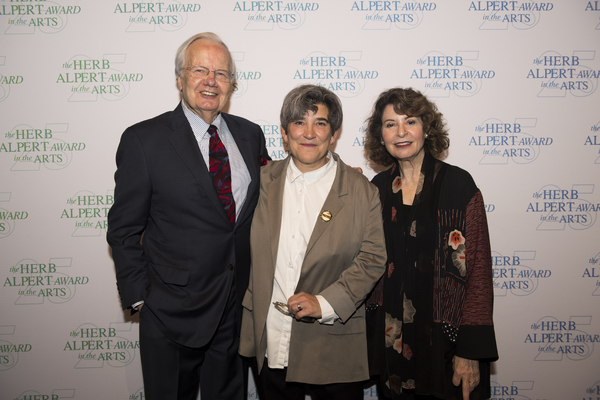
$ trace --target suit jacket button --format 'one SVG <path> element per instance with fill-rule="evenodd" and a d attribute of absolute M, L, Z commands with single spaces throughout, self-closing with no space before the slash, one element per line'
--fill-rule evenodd
<path fill-rule="evenodd" d="M 233 270 L 233 268 L 234 268 L 232 264 L 229 264 L 228 267 L 229 270 Z"/>

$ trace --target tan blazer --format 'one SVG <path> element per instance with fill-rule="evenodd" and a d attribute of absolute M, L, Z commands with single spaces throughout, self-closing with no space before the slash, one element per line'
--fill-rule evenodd
<path fill-rule="evenodd" d="M 331 325 L 293 321 L 291 335 L 287 381 L 315 384 L 362 381 L 369 378 L 367 356 L 364 300 L 383 273 L 386 260 L 386 254 L 378 189 L 361 174 L 343 163 L 338 155 L 333 153 L 338 165 L 335 180 L 321 210 L 331 212 L 332 218 L 328 222 L 319 217 L 310 238 L 296 291 L 322 295 L 331 305 L 341 320 Z M 265 361 L 266 345 L 266 320 L 271 301 L 281 222 L 282 202 L 287 167 L 291 157 L 284 160 L 272 162 L 262 168 L 260 195 L 251 230 L 252 265 L 249 287 L 243 300 L 243 309 L 240 354 L 250 357 L 256 356 L 260 372 Z"/>

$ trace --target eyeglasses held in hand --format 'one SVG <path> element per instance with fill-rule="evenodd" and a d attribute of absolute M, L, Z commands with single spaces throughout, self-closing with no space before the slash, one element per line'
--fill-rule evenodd
<path fill-rule="evenodd" d="M 295 317 L 289 310 L 287 304 L 281 302 L 275 301 L 277 302 L 273 302 L 274 307 L 280 312 L 285 315 L 288 316 Z M 304 317 L 300 319 L 300 321 L 305 322 L 311 323 L 315 321 L 315 318 L 309 317 Z"/>

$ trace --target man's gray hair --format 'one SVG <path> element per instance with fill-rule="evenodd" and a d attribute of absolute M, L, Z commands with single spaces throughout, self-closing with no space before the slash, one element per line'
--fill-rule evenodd
<path fill-rule="evenodd" d="M 195 35 L 191 37 L 181 44 L 177 51 L 175 61 L 175 72 L 177 77 L 182 77 L 183 71 L 185 67 L 185 61 L 186 52 L 190 45 L 197 40 L 203 39 L 212 41 L 224 47 L 227 53 L 229 61 L 229 71 L 232 76 L 232 82 L 235 77 L 236 71 L 236 67 L 231 54 L 226 44 L 222 41 L 220 37 L 214 33 L 210 32 L 204 32 Z"/>

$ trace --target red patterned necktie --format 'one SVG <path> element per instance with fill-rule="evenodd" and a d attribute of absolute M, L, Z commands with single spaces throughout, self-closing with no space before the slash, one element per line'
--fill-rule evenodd
<path fill-rule="evenodd" d="M 209 171 L 214 185 L 220 200 L 225 210 L 231 224 L 235 224 L 235 201 L 232 194 L 231 177 L 231 172 L 228 153 L 218 135 L 216 126 L 210 125 L 208 132 L 210 134 L 209 149 Z"/>

